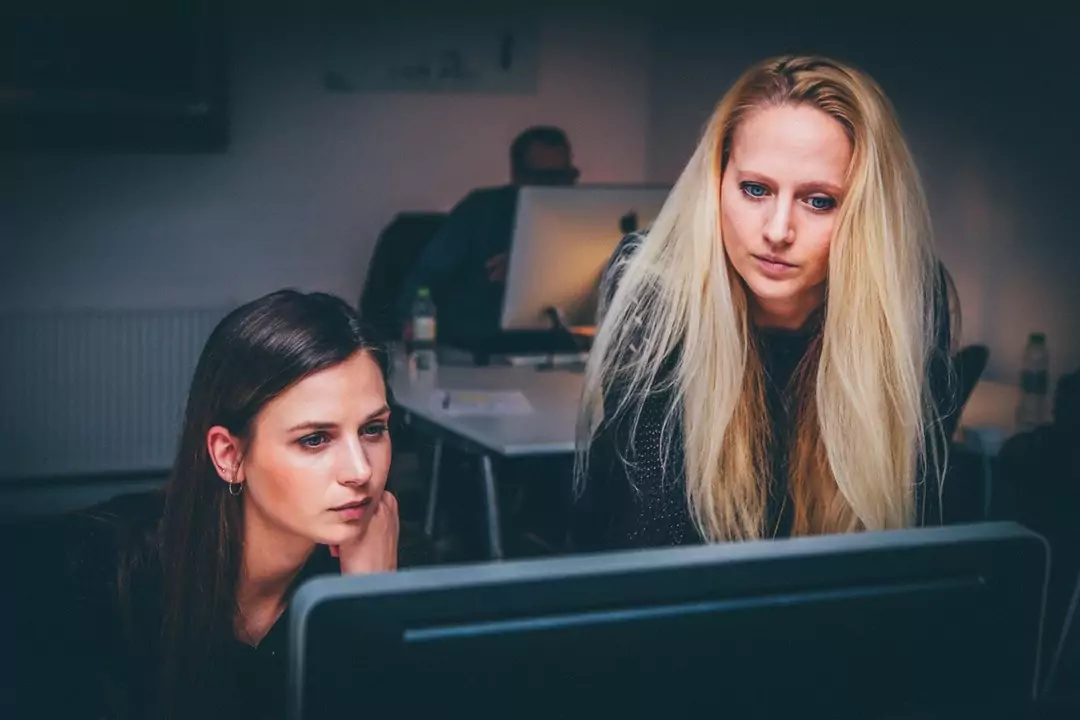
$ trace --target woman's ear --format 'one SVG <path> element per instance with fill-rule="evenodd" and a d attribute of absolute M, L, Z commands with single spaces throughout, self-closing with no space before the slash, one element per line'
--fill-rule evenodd
<path fill-rule="evenodd" d="M 225 482 L 231 484 L 244 482 L 241 447 L 240 440 L 224 427 L 220 426 L 214 426 L 207 433 L 207 447 L 210 458 L 214 465 L 218 475 Z"/>

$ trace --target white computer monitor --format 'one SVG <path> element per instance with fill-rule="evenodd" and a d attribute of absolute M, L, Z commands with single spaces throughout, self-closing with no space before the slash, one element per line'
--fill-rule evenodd
<path fill-rule="evenodd" d="M 520 189 L 512 237 L 501 321 L 501 330 L 510 331 L 553 329 L 549 308 L 556 308 L 567 326 L 594 326 L 601 274 L 629 223 L 640 229 L 648 227 L 659 213 L 671 190 L 671 185 L 582 185 L 567 187 L 527 186 Z"/>

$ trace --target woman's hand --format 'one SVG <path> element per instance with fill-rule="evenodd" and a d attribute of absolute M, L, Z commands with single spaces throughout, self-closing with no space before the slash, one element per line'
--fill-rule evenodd
<path fill-rule="evenodd" d="M 339 557 L 342 574 L 372 573 L 397 570 L 399 527 L 398 507 L 396 499 L 390 492 L 384 490 L 366 529 L 363 534 L 354 540 L 330 548 L 333 555 Z"/>

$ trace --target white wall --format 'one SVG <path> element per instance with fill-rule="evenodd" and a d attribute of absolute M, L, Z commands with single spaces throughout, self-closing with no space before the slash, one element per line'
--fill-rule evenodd
<path fill-rule="evenodd" d="M 963 342 L 988 344 L 992 354 L 986 377 L 1015 383 L 1025 340 L 1030 331 L 1046 331 L 1051 351 L 1052 375 L 1080 368 L 1080 246 L 1074 221 L 1075 181 L 1068 169 L 1080 161 L 1070 129 L 1078 117 L 1076 84 L 1067 74 L 1068 63 L 1054 61 L 1069 45 L 1053 38 L 1032 39 L 1018 28 L 1014 34 L 968 30 L 963 34 L 904 28 L 893 34 L 877 30 L 840 28 L 833 33 L 822 32 L 822 27 L 757 23 L 719 25 L 698 19 L 691 21 L 667 21 L 652 34 L 653 75 L 647 173 L 651 181 L 673 181 L 680 173 L 715 102 L 746 67 L 763 58 L 788 52 L 820 52 L 848 59 L 867 69 L 883 86 L 895 104 L 924 177 L 930 199 L 940 250 L 957 283 L 964 315 Z M 1039 47 L 1038 53 L 1024 46 L 1025 37 Z"/>
<path fill-rule="evenodd" d="M 216 307 L 286 286 L 331 291 L 353 301 L 358 297 L 375 238 L 383 226 L 400 210 L 449 209 L 469 188 L 508 181 L 508 144 L 520 129 L 535 123 L 561 124 L 571 136 L 583 181 L 643 181 L 648 107 L 646 33 L 644 22 L 563 13 L 557 20 L 542 21 L 539 91 L 533 96 L 470 96 L 448 95 L 378 96 L 327 93 L 322 87 L 318 25 L 311 21 L 239 21 L 234 39 L 232 73 L 232 145 L 221 155 L 160 155 L 40 156 L 16 158 L 10 205 L 4 211 L 4 260 L 0 265 L 0 310 L 73 308 Z"/>
<path fill-rule="evenodd" d="M 1038 53 L 1022 45 L 1024 33 L 951 32 L 882 34 L 840 27 L 829 33 L 794 20 L 782 25 L 750 17 L 721 24 L 693 14 L 653 27 L 642 20 L 564 8 L 541 23 L 540 91 L 535 96 L 370 96 L 327 93 L 320 84 L 319 39 L 314 22 L 238 23 L 232 72 L 233 142 L 226 154 L 174 156 L 38 156 L 13 159 L 14 184 L 0 213 L 3 253 L 0 269 L 0 309 L 219 306 L 288 285 L 357 298 L 377 232 L 400 210 L 447 209 L 470 187 L 506 181 L 508 142 L 522 127 L 539 122 L 559 123 L 569 131 L 585 181 L 672 181 L 685 161 L 714 102 L 742 69 L 763 56 L 793 50 L 821 51 L 852 59 L 870 70 L 892 95 L 925 175 L 943 255 L 957 280 L 965 313 L 964 340 L 991 345 L 990 378 L 1015 379 L 1025 335 L 1033 329 L 1048 332 L 1054 373 L 1080 366 L 1080 340 L 1073 308 L 1080 308 L 1080 247 L 1073 222 L 1070 168 L 1080 164 L 1070 130 L 1076 118 L 1076 85 L 1068 75 L 1067 42 L 1037 40 Z"/>

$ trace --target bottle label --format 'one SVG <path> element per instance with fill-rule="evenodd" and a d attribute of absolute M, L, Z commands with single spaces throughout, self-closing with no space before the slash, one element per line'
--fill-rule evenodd
<path fill-rule="evenodd" d="M 1044 371 L 1035 372 L 1027 371 L 1022 373 L 1021 378 L 1021 389 L 1023 393 L 1045 395 L 1048 390 L 1048 374 Z"/>
<path fill-rule="evenodd" d="M 414 342 L 431 343 L 435 342 L 436 328 L 436 323 L 434 317 L 419 317 L 413 319 L 413 335 L 412 339 Z"/>

